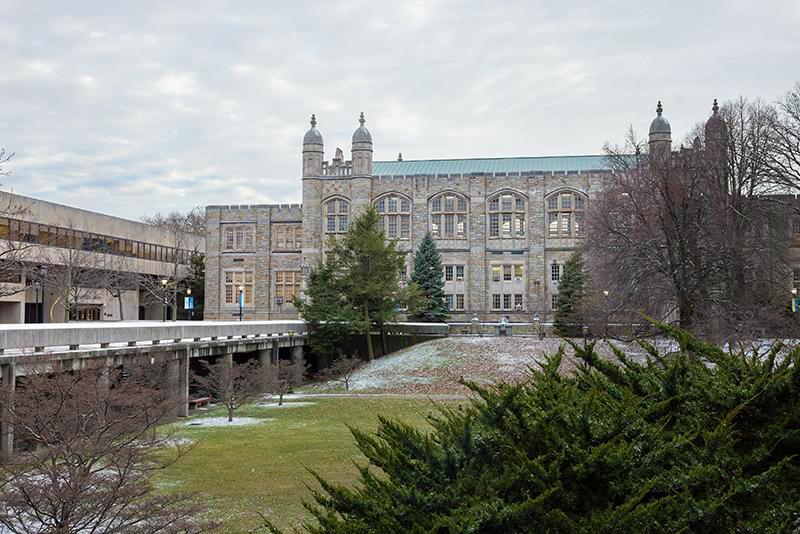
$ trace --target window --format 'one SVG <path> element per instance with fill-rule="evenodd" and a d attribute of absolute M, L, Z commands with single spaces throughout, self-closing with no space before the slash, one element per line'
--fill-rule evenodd
<path fill-rule="evenodd" d="M 792 222 L 792 229 L 794 236 L 800 236 L 800 218 L 794 218 Z"/>
<path fill-rule="evenodd" d="M 446 282 L 449 282 L 454 280 L 454 266 L 450 265 L 446 265 L 445 267 L 444 265 L 444 278 Z"/>
<path fill-rule="evenodd" d="M 524 236 L 525 226 L 525 199 L 521 195 L 509 192 L 496 195 L 489 200 L 489 238 L 518 238 Z"/>
<path fill-rule="evenodd" d="M 225 303 L 231 305 L 238 305 L 239 293 L 239 286 L 243 286 L 244 305 L 248 306 L 253 304 L 253 271 L 224 271 L 225 283 Z"/>
<path fill-rule="evenodd" d="M 501 281 L 502 270 L 502 266 L 492 266 L 492 280 L 493 282 L 497 282 Z"/>
<path fill-rule="evenodd" d="M 229 251 L 249 251 L 254 249 L 254 241 L 255 225 L 251 224 L 244 225 L 228 224 L 222 224 L 224 250 Z"/>
<path fill-rule="evenodd" d="M 547 198 L 547 214 L 548 236 L 564 238 L 569 237 L 582 237 L 585 233 L 585 215 L 586 197 L 580 193 L 570 192 L 558 192 Z"/>
<path fill-rule="evenodd" d="M 302 226 L 298 224 L 274 224 L 273 250 L 298 250 L 302 249 Z"/>
<path fill-rule="evenodd" d="M 275 298 L 281 298 L 284 304 L 289 303 L 296 297 L 300 297 L 301 289 L 301 271 L 274 271 L 275 291 Z"/>
<path fill-rule="evenodd" d="M 515 294 L 514 297 L 514 308 L 520 311 L 523 307 L 523 295 L 521 294 Z"/>
<path fill-rule="evenodd" d="M 451 193 L 443 193 L 432 199 L 430 205 L 430 230 L 433 237 L 437 239 L 465 239 L 467 236 L 467 225 L 466 221 L 467 213 L 467 202 L 465 197 Z"/>
<path fill-rule="evenodd" d="M 458 265 L 444 265 L 444 281 L 447 282 L 463 282 L 464 278 L 465 266 L 462 264 Z"/>
<path fill-rule="evenodd" d="M 522 279 L 523 275 L 523 266 L 518 264 L 519 265 L 514 265 L 514 275 L 515 279 L 520 280 Z"/>
<path fill-rule="evenodd" d="M 796 288 L 800 288 L 800 269 L 793 269 L 793 280 L 792 287 Z"/>
<path fill-rule="evenodd" d="M 510 265 L 504 265 L 503 268 L 503 280 L 506 281 L 511 281 L 512 279 L 512 266 Z"/>
<path fill-rule="evenodd" d="M 495 310 L 500 310 L 501 308 L 501 295 L 499 294 L 493 294 L 492 297 L 492 309 Z"/>
<path fill-rule="evenodd" d="M 346 233 L 348 228 L 349 203 L 346 199 L 340 198 L 329 199 L 324 205 L 325 221 L 325 233 Z"/>
<path fill-rule="evenodd" d="M 399 274 L 399 279 L 402 284 L 406 283 L 407 281 L 408 276 L 407 271 L 407 266 L 403 265 L 400 269 Z"/>
<path fill-rule="evenodd" d="M 557 307 L 557 299 L 558 295 L 556 294 L 552 294 L 551 297 L 551 305 L 552 309 L 556 309 Z"/>
<path fill-rule="evenodd" d="M 381 217 L 381 224 L 385 234 L 388 239 L 410 239 L 410 233 L 411 201 L 398 195 L 392 194 L 381 198 L 375 202 L 376 209 Z"/>
<path fill-rule="evenodd" d="M 463 311 L 465 299 L 464 298 L 464 294 L 445 294 L 445 300 L 448 311 Z"/>
<path fill-rule="evenodd" d="M 551 264 L 551 280 L 557 283 L 560 279 L 561 274 L 561 270 L 560 265 L 555 262 Z"/>
<path fill-rule="evenodd" d="M 465 270 L 464 265 L 456 265 L 455 267 L 455 271 L 456 281 L 463 281 L 464 279 L 464 274 Z"/>

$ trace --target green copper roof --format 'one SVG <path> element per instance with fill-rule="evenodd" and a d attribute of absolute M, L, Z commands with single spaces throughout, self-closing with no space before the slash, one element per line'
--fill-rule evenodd
<path fill-rule="evenodd" d="M 377 176 L 396 175 L 419 175 L 493 173 L 546 172 L 553 172 L 603 170 L 609 168 L 604 155 L 584 155 L 582 156 L 553 156 L 531 157 L 491 158 L 422 160 L 386 161 L 373 161 L 373 175 Z"/>

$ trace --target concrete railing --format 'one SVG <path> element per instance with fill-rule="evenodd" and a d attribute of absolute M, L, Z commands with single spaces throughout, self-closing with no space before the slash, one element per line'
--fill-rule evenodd
<path fill-rule="evenodd" d="M 132 347 L 141 342 L 158 343 L 165 340 L 174 341 L 186 340 L 199 341 L 203 339 L 222 340 L 230 338 L 278 336 L 303 334 L 308 330 L 305 321 L 241 321 L 221 322 L 187 321 L 167 322 L 135 321 L 125 322 L 0 325 L 0 351 L 8 349 L 31 349 L 40 352 L 49 347 L 67 347 L 71 350 L 76 350 L 82 345 L 98 345 L 106 347 L 116 344 L 125 344 Z"/>

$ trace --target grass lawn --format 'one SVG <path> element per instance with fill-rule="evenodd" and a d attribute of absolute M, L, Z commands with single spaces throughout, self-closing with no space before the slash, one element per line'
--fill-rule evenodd
<path fill-rule="evenodd" d="M 259 526 L 258 511 L 266 515 L 281 528 L 299 526 L 308 516 L 301 502 L 311 497 L 305 483 L 317 488 L 316 482 L 303 466 L 316 471 L 329 480 L 341 483 L 354 483 L 357 473 L 352 461 L 364 459 L 355 446 L 347 425 L 370 430 L 376 429 L 378 413 L 423 426 L 427 424 L 424 416 L 436 410 L 430 400 L 415 398 L 322 398 L 303 400 L 314 404 L 285 408 L 245 407 L 236 414 L 265 420 L 250 426 L 201 428 L 181 426 L 180 436 L 199 441 L 198 445 L 176 464 L 159 474 L 157 481 L 160 486 L 173 490 L 199 492 L 207 504 L 212 516 L 226 524 L 225 532 L 249 532 Z M 196 417 L 223 416 L 223 410 L 216 409 Z"/>

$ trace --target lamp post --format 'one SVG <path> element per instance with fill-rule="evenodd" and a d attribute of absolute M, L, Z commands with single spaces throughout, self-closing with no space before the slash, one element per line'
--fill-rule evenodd
<path fill-rule="evenodd" d="M 243 296 L 244 288 L 243 284 L 238 286 L 239 298 L 239 321 L 243 321 L 243 308 L 244 298 Z"/>
<path fill-rule="evenodd" d="M 604 337 L 608 338 L 608 333 L 609 311 L 609 290 L 603 290 L 603 293 L 605 300 L 604 327 Z"/>
<path fill-rule="evenodd" d="M 795 286 L 791 290 L 792 298 L 791 307 L 793 318 L 797 319 L 800 314 L 800 310 L 798 306 L 798 297 L 797 299 L 798 290 Z"/>
<path fill-rule="evenodd" d="M 162 312 L 162 322 L 166 322 L 167 314 L 167 308 L 166 289 L 169 282 L 166 278 L 161 280 L 162 292 L 162 303 L 163 307 Z"/>
<path fill-rule="evenodd" d="M 192 302 L 192 306 L 190 310 L 188 310 L 189 312 L 189 320 L 193 320 L 193 313 L 194 309 L 193 304 Z M 187 288 L 186 293 L 187 297 L 190 297 L 192 292 L 191 288 Z"/>
<path fill-rule="evenodd" d="M 543 335 L 541 323 L 541 319 L 538 313 L 534 313 L 532 319 L 532 323 L 535 336 L 536 335 L 541 339 L 543 339 Z"/>

